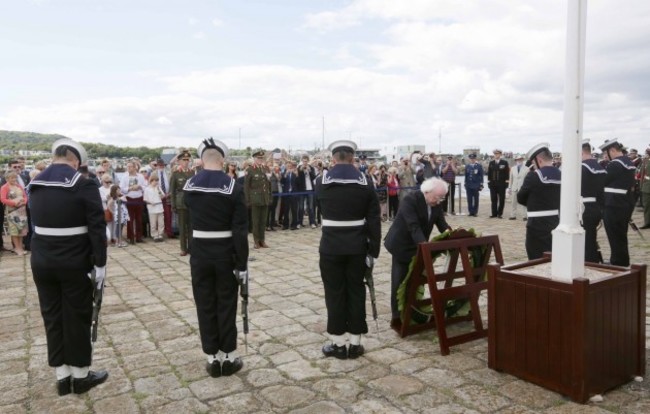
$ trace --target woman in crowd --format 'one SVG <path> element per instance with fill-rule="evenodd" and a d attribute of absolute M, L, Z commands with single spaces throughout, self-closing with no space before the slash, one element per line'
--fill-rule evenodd
<path fill-rule="evenodd" d="M 237 168 L 237 164 L 235 161 L 227 162 L 227 166 L 226 171 L 227 175 L 234 179 L 238 178 Z"/>
<path fill-rule="evenodd" d="M 5 176 L 6 182 L 0 189 L 0 200 L 5 207 L 5 216 L 7 221 L 9 234 L 11 238 L 15 253 L 22 256 L 27 253 L 23 248 L 23 237 L 27 235 L 28 229 L 28 224 L 26 207 L 27 203 L 27 195 L 23 187 L 19 184 L 17 179 L 18 175 L 15 171 L 10 171 Z"/>
<path fill-rule="evenodd" d="M 115 219 L 113 215 L 111 210 L 108 209 L 108 201 L 110 197 L 110 192 L 113 181 L 111 174 L 104 173 L 100 178 L 102 184 L 99 188 L 100 195 L 102 200 L 103 208 L 105 212 L 110 212 L 110 214 L 105 213 L 106 222 L 107 230 L 111 244 L 115 245 L 117 238 L 115 234 L 114 221 Z"/>
<path fill-rule="evenodd" d="M 387 192 L 387 188 L 388 176 L 385 165 L 380 165 L 378 172 L 378 183 L 377 188 L 381 211 L 383 221 L 387 221 L 388 217 L 387 210 L 387 201 L 388 197 Z"/>
<path fill-rule="evenodd" d="M 269 169 L 268 175 L 271 185 L 272 201 L 268 211 L 267 226 L 267 230 L 271 231 L 275 231 L 275 227 L 279 227 L 278 222 L 276 219 L 276 214 L 278 203 L 280 189 L 280 185 L 281 175 L 279 166 L 275 165 L 270 162 Z"/>
<path fill-rule="evenodd" d="M 155 242 L 163 242 L 164 224 L 164 211 L 162 199 L 165 196 L 159 184 L 159 177 L 157 172 L 153 172 L 149 178 L 149 183 L 144 192 L 144 200 L 147 206 L 151 236 Z"/>
<path fill-rule="evenodd" d="M 399 192 L 400 182 L 397 175 L 397 168 L 392 167 L 387 170 L 388 205 L 388 212 L 389 220 L 393 220 L 396 216 L 399 205 Z"/>

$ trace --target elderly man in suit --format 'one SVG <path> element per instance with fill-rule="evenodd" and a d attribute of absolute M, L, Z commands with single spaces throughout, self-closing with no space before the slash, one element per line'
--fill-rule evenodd
<path fill-rule="evenodd" d="M 389 230 L 384 242 L 385 246 L 392 256 L 391 281 L 391 306 L 392 314 L 391 327 L 396 329 L 401 325 L 401 321 L 397 303 L 397 291 L 400 285 L 407 275 L 410 262 L 415 254 L 420 243 L 429 241 L 434 223 L 440 232 L 451 228 L 445 221 L 441 203 L 445 198 L 448 190 L 448 184 L 440 178 L 432 177 L 423 182 L 419 191 L 408 193 L 400 203 L 400 207 L 394 222 Z"/>
<path fill-rule="evenodd" d="M 508 194 L 511 195 L 511 211 L 509 219 L 512 220 L 517 220 L 517 212 L 521 210 L 522 217 L 524 221 L 527 220 L 526 215 L 526 207 L 518 203 L 517 195 L 529 170 L 528 166 L 524 165 L 524 155 L 518 155 L 515 159 L 516 164 L 510 170 Z"/>

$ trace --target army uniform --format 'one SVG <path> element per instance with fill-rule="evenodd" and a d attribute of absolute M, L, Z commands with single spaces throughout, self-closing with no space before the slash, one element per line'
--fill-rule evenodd
<path fill-rule="evenodd" d="M 170 194 L 172 210 L 177 214 L 177 223 L 179 231 L 180 246 L 181 250 L 181 255 L 187 254 L 190 250 L 190 243 L 191 233 L 189 225 L 190 221 L 189 213 L 184 202 L 184 187 L 187 181 L 194 175 L 194 171 L 191 169 L 182 169 L 179 167 L 170 175 L 170 186 L 169 190 Z"/>
<path fill-rule="evenodd" d="M 227 354 L 233 353 L 237 346 L 237 335 L 236 322 L 238 282 L 233 270 L 246 271 L 248 256 L 248 226 L 244 192 L 242 186 L 221 170 L 204 169 L 196 175 L 188 179 L 184 187 L 185 194 L 184 201 L 190 213 L 192 233 L 192 252 L 190 260 L 193 293 L 196 305 L 201 340 L 203 352 L 208 355 Z M 219 146 L 225 152 L 225 145 L 213 139 Z M 210 372 L 214 376 L 221 375 L 221 370 L 216 373 Z M 224 368 L 223 375 L 229 375 Z"/>
<path fill-rule="evenodd" d="M 605 178 L 604 199 L 604 209 L 603 220 L 611 251 L 610 264 L 618 266 L 629 266 L 629 256 L 627 232 L 634 205 L 634 198 L 633 193 L 635 168 L 630 159 L 626 155 L 622 155 L 609 162 L 606 168 L 607 173 Z M 616 140 L 612 140 L 600 147 L 604 151 Z"/>
<path fill-rule="evenodd" d="M 268 207 L 271 203 L 271 184 L 266 172 L 266 166 L 253 163 L 247 170 L 244 183 L 245 196 L 247 206 L 250 206 L 251 210 L 252 231 L 254 240 L 254 248 L 264 247 L 268 247 L 265 242 L 265 233 L 268 211 Z M 263 157 L 265 152 L 261 151 L 252 155 L 255 157 Z"/>
<path fill-rule="evenodd" d="M 81 393 L 104 381 L 109 375 L 104 371 L 97 373 L 88 370 L 92 356 L 91 333 L 91 322 L 93 310 L 93 284 L 88 276 L 94 266 L 104 271 L 107 259 L 107 240 L 103 206 L 97 186 L 92 180 L 85 178 L 70 165 L 65 163 L 53 163 L 41 173 L 30 185 L 30 200 L 34 231 L 32 242 L 31 267 L 46 331 L 48 358 L 49 365 L 56 368 L 59 396 L 70 393 L 72 387 L 75 393 Z M 74 145 L 76 152 L 78 144 L 68 139 L 63 139 L 54 143 L 53 149 L 59 147 L 59 143 Z"/>
<path fill-rule="evenodd" d="M 552 251 L 552 230 L 558 226 L 559 220 L 561 173 L 558 167 L 546 166 L 528 173 L 517 195 L 518 202 L 527 207 L 527 212 L 526 237 L 525 242 L 528 259 L 531 260 L 543 257 L 543 253 Z"/>
<path fill-rule="evenodd" d="M 602 263 L 602 254 L 600 254 L 597 241 L 597 228 L 602 218 L 602 211 L 604 200 L 604 194 L 603 192 L 606 172 L 600 165 L 597 160 L 592 158 L 582 161 L 581 193 L 584 209 L 582 217 L 582 225 L 585 230 L 585 262 Z"/>
<path fill-rule="evenodd" d="M 380 206 L 371 181 L 352 164 L 338 163 L 316 180 L 316 196 L 322 208 L 322 236 L 319 247 L 321 276 L 323 280 L 328 317 L 327 324 L 327 331 L 333 338 L 334 345 L 323 347 L 323 353 L 327 356 L 335 356 L 342 359 L 358 357 L 363 351 L 359 343 L 360 335 L 367 332 L 365 305 L 366 294 L 364 282 L 364 275 L 366 268 L 366 256 L 378 257 L 380 249 L 381 227 Z M 345 341 L 342 337 L 345 333 L 350 333 L 350 350 L 346 352 Z M 337 149 L 337 145 L 355 145 L 350 141 L 340 141 L 332 144 L 330 148 Z"/>

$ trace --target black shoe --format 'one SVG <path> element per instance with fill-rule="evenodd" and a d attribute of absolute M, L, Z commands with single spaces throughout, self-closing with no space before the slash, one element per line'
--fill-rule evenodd
<path fill-rule="evenodd" d="M 347 359 L 348 357 L 347 349 L 345 345 L 341 346 L 338 346 L 334 344 L 328 344 L 323 346 L 322 350 L 323 354 L 327 357 L 331 357 L 332 356 L 338 359 Z"/>
<path fill-rule="evenodd" d="M 63 396 L 67 395 L 71 393 L 71 386 L 72 380 L 70 376 L 68 377 L 57 381 L 57 391 L 59 396 Z"/>
<path fill-rule="evenodd" d="M 644 225 L 638 228 L 641 229 L 650 229 L 650 224 L 645 224 L 647 225 Z"/>
<path fill-rule="evenodd" d="M 238 357 L 233 360 L 226 360 L 222 362 L 221 369 L 221 374 L 224 376 L 229 376 L 241 370 L 243 366 L 243 363 L 240 357 Z"/>
<path fill-rule="evenodd" d="M 510 217 L 509 220 L 516 220 L 516 217 Z"/>
<path fill-rule="evenodd" d="M 72 382 L 73 390 L 74 394 L 80 394 L 84 393 L 88 391 L 92 388 L 103 383 L 107 380 L 108 376 L 108 372 L 104 370 L 96 372 L 90 370 L 88 376 L 84 378 L 73 378 Z"/>
<path fill-rule="evenodd" d="M 498 216 L 494 215 L 490 215 L 492 216 L 489 216 L 489 218 L 495 218 Z"/>
<path fill-rule="evenodd" d="M 222 375 L 222 371 L 221 364 L 218 360 L 216 360 L 211 363 L 206 363 L 206 370 L 211 377 L 216 378 L 220 377 Z"/>
<path fill-rule="evenodd" d="M 501 219 L 503 218 L 502 215 L 499 215 L 498 218 Z"/>
<path fill-rule="evenodd" d="M 363 355 L 364 353 L 364 347 L 361 345 L 350 345 L 348 351 L 348 358 L 351 359 L 355 359 Z"/>

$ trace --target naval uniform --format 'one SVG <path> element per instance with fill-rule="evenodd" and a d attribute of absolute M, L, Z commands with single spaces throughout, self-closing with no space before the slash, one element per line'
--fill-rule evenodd
<path fill-rule="evenodd" d="M 319 247 L 321 276 L 324 284 L 326 306 L 328 315 L 327 332 L 332 335 L 342 335 L 347 332 L 353 335 L 360 335 L 368 332 L 366 321 L 365 304 L 366 292 L 364 283 L 365 263 L 366 255 L 378 257 L 380 250 L 381 227 L 380 206 L 371 181 L 353 165 L 340 163 L 325 172 L 316 181 L 316 196 L 322 208 L 322 236 Z"/>
<path fill-rule="evenodd" d="M 99 189 L 93 181 L 84 177 L 67 164 L 53 164 L 41 172 L 30 185 L 32 219 L 35 229 L 31 244 L 32 249 L 31 262 L 32 271 L 38 294 L 41 311 L 46 331 L 49 365 L 55 367 L 66 365 L 84 367 L 91 365 L 92 348 L 91 343 L 92 296 L 94 288 L 88 274 L 94 266 L 101 267 L 106 266 L 106 223 Z"/>
<path fill-rule="evenodd" d="M 194 175 L 194 171 L 190 169 L 186 170 L 179 168 L 171 174 L 170 181 L 170 189 L 171 204 L 172 208 L 177 215 L 177 223 L 179 232 L 180 248 L 182 253 L 187 253 L 190 249 L 190 241 L 191 237 L 189 213 L 183 201 L 184 193 L 184 187 L 188 179 Z"/>
<path fill-rule="evenodd" d="M 204 170 L 187 180 L 184 187 L 184 201 L 190 213 L 192 234 L 192 252 L 190 260 L 193 293 L 196 305 L 202 348 L 205 354 L 214 355 L 221 351 L 228 353 L 236 350 L 236 317 L 238 296 L 238 282 L 232 270 L 246 270 L 249 252 L 247 239 L 248 231 L 247 211 L 243 187 L 222 171 Z"/>
<path fill-rule="evenodd" d="M 527 207 L 526 241 L 525 242 L 527 254 L 529 260 L 543 257 L 543 253 L 552 251 L 552 236 L 551 231 L 557 227 L 559 222 L 561 172 L 557 167 L 546 166 L 528 173 L 517 195 L 518 202 Z"/>
<path fill-rule="evenodd" d="M 627 231 L 634 206 L 634 200 L 632 190 L 635 182 L 634 178 L 635 168 L 629 157 L 623 155 L 609 162 L 606 168 L 606 173 L 604 193 L 605 204 L 603 220 L 611 251 L 610 264 L 620 266 L 629 266 L 629 257 Z"/>
<path fill-rule="evenodd" d="M 509 176 L 510 168 L 508 162 L 503 159 L 491 160 L 488 166 L 487 174 L 488 178 L 488 185 L 491 197 L 491 217 L 502 217 L 505 204 L 506 192 L 509 182 Z"/>
<path fill-rule="evenodd" d="M 597 240 L 597 228 L 602 218 L 602 211 L 604 200 L 604 184 L 606 176 L 606 172 L 596 159 L 586 159 L 582 163 L 581 191 L 582 201 L 584 208 L 582 219 L 582 225 L 585 230 L 585 262 L 602 263 L 602 253 L 600 255 Z"/>

